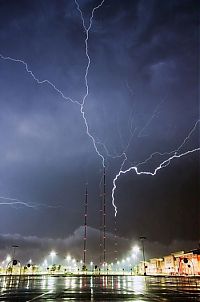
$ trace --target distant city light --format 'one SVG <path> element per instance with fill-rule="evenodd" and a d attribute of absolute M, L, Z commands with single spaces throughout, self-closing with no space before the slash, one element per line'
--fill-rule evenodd
<path fill-rule="evenodd" d="M 47 259 L 44 259 L 43 265 L 46 266 L 48 265 Z"/>
<path fill-rule="evenodd" d="M 50 253 L 50 255 L 52 258 L 56 256 L 56 253 L 53 249 Z"/>
<path fill-rule="evenodd" d="M 11 260 L 11 256 L 9 255 L 7 255 L 6 260 L 6 262 L 10 262 Z"/>
<path fill-rule="evenodd" d="M 132 249 L 132 250 L 134 253 L 138 253 L 140 250 L 141 249 L 137 246 L 134 246 Z"/>
<path fill-rule="evenodd" d="M 71 260 L 71 256 L 69 255 L 67 255 L 66 258 L 67 261 L 70 261 Z"/>
<path fill-rule="evenodd" d="M 50 253 L 50 255 L 52 260 L 52 264 L 53 266 L 53 262 L 55 255 L 56 257 L 56 253 L 53 249 Z"/>

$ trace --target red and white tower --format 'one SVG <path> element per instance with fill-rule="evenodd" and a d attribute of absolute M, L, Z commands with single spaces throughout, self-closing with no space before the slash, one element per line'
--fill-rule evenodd
<path fill-rule="evenodd" d="M 103 184 L 103 262 L 105 266 L 106 260 L 106 180 L 105 167 L 104 167 Z"/>
<path fill-rule="evenodd" d="M 105 265 L 106 261 L 106 177 L 105 168 L 104 166 L 103 177 L 103 192 L 101 196 L 102 197 L 101 199 L 100 216 L 100 264 L 101 264 Z"/>
<path fill-rule="evenodd" d="M 84 213 L 84 241 L 83 256 L 83 265 L 85 269 L 86 266 L 86 259 L 87 243 L 87 218 L 88 202 L 88 193 L 87 186 L 86 184 L 85 198 Z"/>

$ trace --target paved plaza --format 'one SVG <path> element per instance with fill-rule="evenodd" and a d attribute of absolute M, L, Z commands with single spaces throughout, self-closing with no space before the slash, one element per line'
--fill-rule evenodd
<path fill-rule="evenodd" d="M 42 301 L 40 302 L 63 301 L 121 301 L 152 302 L 156 301 L 165 302 L 177 302 L 200 301 L 200 278 L 190 277 L 177 277 L 125 276 L 41 276 L 12 276 L 0 276 L 0 301 L 21 302 Z"/>

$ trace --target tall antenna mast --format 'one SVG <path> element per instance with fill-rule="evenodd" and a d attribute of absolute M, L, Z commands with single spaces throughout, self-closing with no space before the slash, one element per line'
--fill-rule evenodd
<path fill-rule="evenodd" d="M 87 185 L 86 183 L 85 199 L 84 214 L 84 242 L 83 257 L 83 264 L 85 269 L 86 265 L 86 252 L 87 248 L 86 250 L 87 238 L 87 218 L 88 202 L 88 194 Z"/>
<path fill-rule="evenodd" d="M 115 215 L 114 222 L 114 250 L 115 262 L 117 262 L 118 258 L 118 249 L 117 234 L 117 219 Z"/>
<path fill-rule="evenodd" d="M 104 167 L 103 184 L 103 262 L 105 266 L 106 260 L 106 180 L 105 167 Z"/>
<path fill-rule="evenodd" d="M 100 209 L 100 234 L 99 232 L 100 238 L 99 238 L 100 240 L 100 265 L 102 264 L 103 256 L 102 258 L 103 252 L 103 203 L 102 194 L 99 196 L 101 196 Z"/>
<path fill-rule="evenodd" d="M 103 181 L 103 192 L 101 195 L 100 216 L 100 265 L 105 265 L 106 261 L 106 180 L 105 167 L 104 167 L 102 179 Z"/>

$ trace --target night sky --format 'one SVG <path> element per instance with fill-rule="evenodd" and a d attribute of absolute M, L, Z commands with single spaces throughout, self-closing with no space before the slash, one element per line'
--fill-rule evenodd
<path fill-rule="evenodd" d="M 108 247 L 107 254 L 108 259 L 114 258 L 114 245 L 113 238 L 115 221 L 111 195 L 113 180 L 120 169 L 125 151 L 127 158 L 123 170 L 145 161 L 154 152 L 174 154 L 187 136 L 191 134 L 176 154 L 180 154 L 199 147 L 199 14 L 199 0 L 122 0 L 77 0 L 88 29 L 93 8 L 99 6 L 95 11 L 88 37 L 88 58 L 85 46 L 86 34 L 76 2 L 72 0 L 9 0 L 0 0 L 0 187 L 0 262 L 11 249 L 12 244 L 19 244 L 18 255 L 25 260 L 31 256 L 36 262 L 53 248 L 63 257 L 68 251 L 81 259 L 83 246 L 84 202 L 85 187 L 88 182 L 88 261 L 94 254 L 99 257 L 99 243 L 100 207 L 102 195 L 102 159 L 96 152 L 91 138 L 87 135 L 86 126 L 78 103 L 82 103 L 86 95 L 84 109 L 90 135 L 94 138 L 99 153 L 105 158 Z M 160 256 L 177 250 L 197 248 L 200 237 L 199 150 L 179 158 L 173 159 L 170 164 L 158 171 L 156 175 L 138 175 L 134 170 L 120 176 L 116 182 L 115 201 L 118 208 L 117 227 L 119 258 L 142 236 L 147 236 L 146 247 L 148 256 Z M 154 154 L 147 163 L 138 166 L 138 171 L 152 171 L 171 155 Z M 89 91 L 87 96 L 85 77 L 88 66 L 87 82 Z M 17 203 L 24 202 L 29 206 Z"/>

